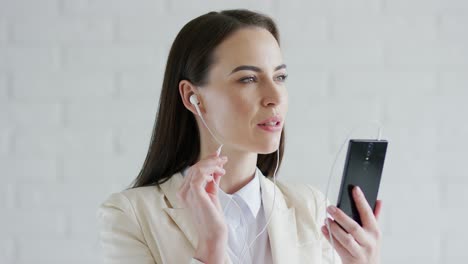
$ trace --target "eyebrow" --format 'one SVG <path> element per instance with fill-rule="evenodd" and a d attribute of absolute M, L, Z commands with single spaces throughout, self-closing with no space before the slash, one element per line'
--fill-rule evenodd
<path fill-rule="evenodd" d="M 230 74 L 230 75 L 238 71 L 245 70 L 249 70 L 257 72 L 262 72 L 262 70 L 258 67 L 250 65 L 243 65 L 236 67 Z M 274 71 L 280 70 L 281 69 L 285 69 L 286 67 L 286 65 L 284 64 L 278 65 L 280 66 L 275 67 Z"/>

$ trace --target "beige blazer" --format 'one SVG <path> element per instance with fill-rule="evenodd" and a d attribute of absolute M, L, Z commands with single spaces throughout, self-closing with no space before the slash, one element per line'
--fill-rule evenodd
<path fill-rule="evenodd" d="M 190 212 L 187 208 L 183 208 L 176 195 L 183 179 L 182 173 L 176 173 L 172 178 L 160 186 L 141 187 L 112 194 L 99 208 L 97 214 L 100 230 L 99 234 L 104 263 L 115 264 L 155 264 L 170 263 L 168 264 L 200 263 L 192 258 L 197 245 L 197 233 L 192 222 Z M 276 200 L 272 219 L 267 229 L 271 247 L 272 257 L 275 264 L 286 263 L 290 264 L 301 263 L 317 264 L 322 263 L 331 263 L 331 253 L 335 254 L 335 263 L 341 263 L 340 259 L 335 250 L 330 252 L 331 247 L 320 231 L 325 215 L 324 195 L 312 186 L 303 184 L 284 184 L 277 180 Z M 265 214 L 268 218 L 273 200 L 273 192 L 275 187 L 272 180 L 260 175 L 262 192 Z M 225 263 L 232 263 L 227 253 Z"/>

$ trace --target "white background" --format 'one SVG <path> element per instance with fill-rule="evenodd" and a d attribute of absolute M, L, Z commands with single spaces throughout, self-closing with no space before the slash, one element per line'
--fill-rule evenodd
<path fill-rule="evenodd" d="M 242 7 L 264 12 L 272 16 L 279 25 L 285 62 L 288 66 L 290 107 L 287 119 L 287 150 L 279 177 L 285 181 L 313 183 L 323 191 L 334 155 L 351 127 L 372 120 L 380 120 L 385 126 L 383 136 L 390 141 L 379 197 L 385 202 L 380 223 L 384 236 L 382 248 L 383 263 L 466 263 L 468 183 L 466 166 L 468 95 L 468 0 L 361 0 L 247 1 L 65 0 L 0 0 L 0 263 L 98 263 L 99 254 L 95 216 L 96 208 L 111 193 L 123 189 L 136 177 L 145 157 L 158 103 L 163 71 L 170 45 L 181 27 L 190 20 L 209 11 Z M 355 133 L 356 137 L 374 137 L 376 129 L 369 127 Z"/>

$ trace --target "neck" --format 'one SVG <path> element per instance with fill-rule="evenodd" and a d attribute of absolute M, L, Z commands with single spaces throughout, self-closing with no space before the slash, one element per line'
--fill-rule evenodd
<path fill-rule="evenodd" d="M 257 153 L 241 151 L 229 147 L 224 145 L 221 151 L 220 156 L 228 156 L 228 161 L 223 167 L 227 173 L 221 177 L 220 183 L 220 187 L 225 193 L 232 194 L 238 191 L 248 183 L 254 178 L 255 174 L 257 159 Z M 199 159 L 207 156 L 214 152 L 219 146 L 217 145 L 209 145 L 211 146 L 202 145 L 201 153 L 200 154 Z"/>

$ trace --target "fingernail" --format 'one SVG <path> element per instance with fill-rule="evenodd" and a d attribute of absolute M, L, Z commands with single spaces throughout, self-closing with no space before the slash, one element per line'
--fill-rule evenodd
<path fill-rule="evenodd" d="M 327 209 L 327 211 L 331 214 L 337 213 L 336 212 L 336 207 L 334 206 L 329 206 Z"/>
<path fill-rule="evenodd" d="M 322 228 L 322 232 L 326 234 L 328 234 L 328 230 L 326 226 L 323 226 Z"/>
<path fill-rule="evenodd" d="M 358 195 L 362 195 L 363 194 L 362 191 L 359 186 L 356 186 L 356 192 Z"/>

